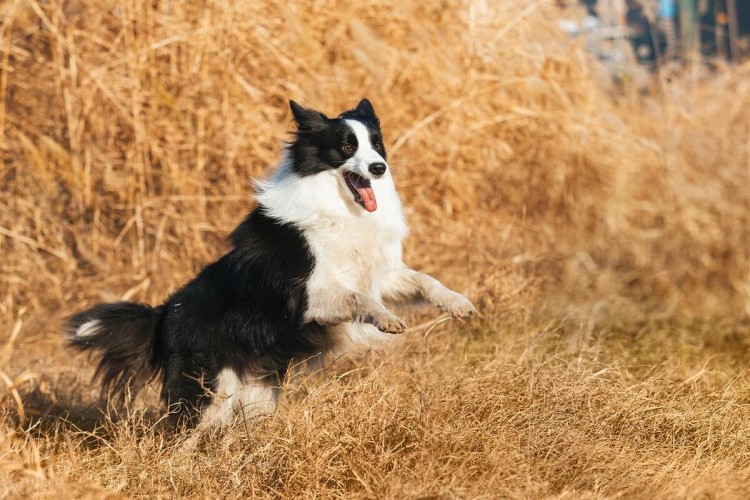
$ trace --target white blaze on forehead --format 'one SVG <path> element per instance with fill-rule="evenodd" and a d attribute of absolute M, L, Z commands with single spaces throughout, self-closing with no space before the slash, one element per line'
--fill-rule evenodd
<path fill-rule="evenodd" d="M 357 138 L 358 146 L 355 154 L 353 158 L 356 161 L 362 162 L 361 168 L 365 171 L 370 164 L 379 162 L 386 163 L 384 158 L 373 148 L 367 127 L 362 122 L 351 119 L 346 119 L 345 122 L 352 130 Z"/>

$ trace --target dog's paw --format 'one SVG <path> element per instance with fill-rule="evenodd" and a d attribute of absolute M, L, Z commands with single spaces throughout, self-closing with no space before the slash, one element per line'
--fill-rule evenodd
<path fill-rule="evenodd" d="M 467 298 L 462 295 L 454 292 L 443 301 L 438 306 L 442 311 L 451 314 L 452 317 L 459 318 L 467 318 L 475 314 L 476 314 L 476 309 L 472 303 Z"/>
<path fill-rule="evenodd" d="M 383 311 L 369 315 L 370 322 L 381 331 L 393 334 L 399 334 L 404 332 L 406 328 L 405 322 L 396 316 L 387 311 L 383 310 Z"/>

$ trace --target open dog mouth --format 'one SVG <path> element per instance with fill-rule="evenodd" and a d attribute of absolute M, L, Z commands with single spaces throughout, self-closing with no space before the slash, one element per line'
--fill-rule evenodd
<path fill-rule="evenodd" d="M 346 184 L 354 195 L 354 200 L 369 212 L 374 212 L 377 208 L 377 203 L 374 192 L 371 186 L 371 181 L 351 171 L 347 171 L 343 173 Z"/>

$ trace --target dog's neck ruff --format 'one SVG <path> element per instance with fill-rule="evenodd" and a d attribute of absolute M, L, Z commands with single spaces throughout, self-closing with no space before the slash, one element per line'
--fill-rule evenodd
<path fill-rule="evenodd" d="M 408 229 L 403 215 L 401 203 L 389 170 L 380 178 L 370 181 L 378 201 L 378 210 L 370 213 L 354 202 L 341 172 L 334 170 L 329 170 L 312 175 L 300 176 L 294 170 L 287 155 L 270 179 L 256 182 L 257 193 L 256 198 L 261 210 L 267 215 L 287 223 L 293 224 L 303 230 L 317 228 L 327 224 L 335 226 L 353 224 L 369 226 L 375 229 L 394 233 L 401 239 L 406 236 Z"/>

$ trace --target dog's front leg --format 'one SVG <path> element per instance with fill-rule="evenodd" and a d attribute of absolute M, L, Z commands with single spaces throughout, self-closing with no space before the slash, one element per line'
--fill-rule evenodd
<path fill-rule="evenodd" d="M 306 322 L 315 322 L 325 325 L 330 325 L 356 321 L 372 324 L 381 331 L 394 334 L 403 332 L 406 327 L 405 323 L 373 298 L 365 294 L 351 291 L 339 286 L 329 287 L 324 289 L 308 291 L 308 306 L 304 318 Z"/>
<path fill-rule="evenodd" d="M 450 314 L 454 317 L 466 318 L 476 313 L 476 309 L 468 298 L 459 293 L 449 289 L 436 279 L 426 274 L 406 268 L 398 276 L 392 288 L 388 293 L 389 297 L 396 299 L 400 298 L 419 297 L 423 298 L 443 311 Z"/>

